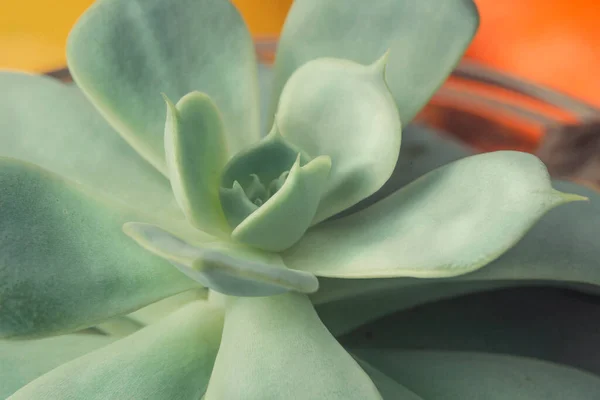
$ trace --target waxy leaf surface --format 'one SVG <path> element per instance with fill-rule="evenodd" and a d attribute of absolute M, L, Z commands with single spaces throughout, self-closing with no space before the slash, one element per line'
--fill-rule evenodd
<path fill-rule="evenodd" d="M 75 80 L 105 117 L 140 154 L 166 175 L 163 141 L 165 110 L 160 93 L 166 94 L 169 98 L 178 99 L 195 90 L 207 93 L 221 110 L 227 137 L 229 151 L 231 155 L 259 139 L 259 91 L 254 47 L 249 33 L 235 7 L 227 0 L 138 0 L 126 1 L 114 0 L 100 0 L 90 7 L 74 27 L 68 40 L 67 55 L 70 70 Z"/>
<path fill-rule="evenodd" d="M 128 219 L 140 217 L 138 213 L 120 206 L 78 185 L 65 180 L 36 166 L 12 159 L 0 158 L 0 337 L 39 336 L 64 333 L 90 326 L 116 315 L 127 313 L 160 299 L 196 287 L 196 283 L 182 275 L 163 260 L 143 250 L 123 234 L 121 226 Z"/>

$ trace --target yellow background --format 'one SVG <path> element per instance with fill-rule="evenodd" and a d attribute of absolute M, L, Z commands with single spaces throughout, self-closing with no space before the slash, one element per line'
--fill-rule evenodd
<path fill-rule="evenodd" d="M 94 0 L 3 0 L 0 6 L 0 68 L 24 70 L 39 72 L 51 71 L 65 66 L 65 42 L 71 27 L 87 7 L 92 4 Z M 276 35 L 280 30 L 292 0 L 232 0 L 240 10 L 249 26 L 252 33 L 256 36 L 267 36 Z"/>

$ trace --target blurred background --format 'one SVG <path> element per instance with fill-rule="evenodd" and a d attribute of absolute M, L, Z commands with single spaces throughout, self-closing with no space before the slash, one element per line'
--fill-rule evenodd
<path fill-rule="evenodd" d="M 481 25 L 478 33 L 460 65 L 419 116 L 418 120 L 460 140 L 478 151 L 514 149 L 536 153 L 546 162 L 552 175 L 600 184 L 600 35 L 600 2 L 596 0 L 476 0 L 481 16 Z M 53 74 L 66 79 L 65 42 L 71 25 L 94 0 L 30 0 L 25 2 L 3 2 L 0 11 L 0 68 Z M 256 41 L 259 58 L 265 64 L 272 62 L 278 35 L 292 0 L 232 0 L 243 15 Z"/>

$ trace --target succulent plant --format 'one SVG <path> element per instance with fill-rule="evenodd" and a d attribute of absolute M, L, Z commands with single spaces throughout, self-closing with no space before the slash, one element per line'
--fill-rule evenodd
<path fill-rule="evenodd" d="M 549 209 L 597 194 L 574 184 L 556 184 L 564 193 L 553 188 L 545 166 L 533 155 L 507 151 L 468 156 L 432 138 L 420 155 L 401 145 L 401 125 L 407 125 L 453 68 L 476 31 L 479 16 L 471 0 L 350 0 L 296 0 L 287 19 L 274 66 L 270 113 L 261 130 L 259 85 L 253 43 L 237 11 L 227 0 L 99 0 L 83 15 L 68 38 L 68 64 L 76 84 L 63 84 L 44 77 L 6 72 L 0 74 L 2 128 L 0 155 L 0 332 L 2 355 L 0 394 L 13 399 L 408 399 L 549 399 L 589 399 L 599 388 L 600 378 L 573 368 L 530 359 L 488 354 L 486 347 L 470 346 L 468 323 L 461 320 L 471 304 L 444 303 L 441 310 L 423 311 L 415 322 L 399 310 L 462 294 L 544 282 L 592 291 L 600 282 L 593 238 L 598 229 L 597 205 L 563 205 L 525 234 Z M 442 333 L 434 342 L 426 340 L 439 315 L 456 315 L 455 335 L 466 340 L 455 346 Z M 413 322 L 417 329 L 403 333 L 398 321 Z M 421 340 L 430 351 L 408 350 Z M 428 136 L 406 136 L 414 145 Z M 484 324 L 472 329 L 486 336 Z M 544 359 L 544 351 L 525 355 Z M 384 340 L 388 331 L 399 344 Z M 366 333 L 383 339 L 365 341 Z M 480 305 L 498 301 L 485 297 Z"/>

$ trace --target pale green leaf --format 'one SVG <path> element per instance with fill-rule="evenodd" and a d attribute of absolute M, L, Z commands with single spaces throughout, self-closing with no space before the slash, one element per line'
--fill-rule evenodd
<path fill-rule="evenodd" d="M 482 353 L 418 351 L 405 351 L 389 349 L 381 350 L 367 350 L 357 349 L 352 351 L 379 370 L 427 400 L 557 400 L 588 400 L 596 398 L 600 390 L 600 377 L 569 367 L 533 359 L 510 356 L 493 355 Z"/>
<path fill-rule="evenodd" d="M 502 151 L 469 157 L 433 171 L 378 203 L 352 215 L 318 226 L 308 232 L 299 243 L 283 254 L 285 263 L 292 268 L 311 272 L 319 276 L 352 278 L 403 277 L 435 278 L 456 276 L 476 270 L 492 261 L 518 242 L 534 223 L 551 208 L 567 202 L 584 199 L 580 196 L 564 194 L 553 189 L 543 162 L 530 154 L 508 151 Z"/>
<path fill-rule="evenodd" d="M 254 400 L 299 398 L 304 399 L 337 400 L 358 400 L 381 399 L 373 383 L 353 359 L 335 340 L 322 324 L 306 295 L 290 294 L 260 298 L 243 298 L 231 299 L 228 303 L 222 340 L 205 400 Z"/>
<path fill-rule="evenodd" d="M 508 354 L 535 358 L 576 367 L 600 375 L 600 359 L 598 349 L 600 341 L 600 304 L 597 297 L 563 289 L 528 287 L 499 290 L 488 293 L 475 294 L 425 305 L 400 312 L 364 326 L 340 339 L 345 346 L 356 348 L 392 348 L 471 351 Z"/>
<path fill-rule="evenodd" d="M 133 150 L 103 119 L 76 86 L 63 84 L 51 78 L 12 72 L 0 72 L 0 119 L 2 123 L 0 129 L 0 156 L 16 158 L 33 163 L 76 182 L 95 188 L 117 200 L 153 214 L 164 213 L 171 219 L 184 219 L 176 205 L 167 180 Z"/>
<path fill-rule="evenodd" d="M 387 54 L 382 57 L 383 52 L 369 60 L 370 65 L 361 65 L 347 60 L 329 59 L 318 59 L 305 64 L 293 74 L 282 92 L 277 111 L 276 121 L 282 136 L 312 157 L 324 155 L 331 157 L 332 166 L 327 187 L 314 220 L 318 222 L 351 206 L 378 190 L 390 177 L 397 159 L 401 140 L 401 125 L 395 103 L 384 81 L 384 72 Z"/>
<path fill-rule="evenodd" d="M 489 289 L 538 284 L 575 288 L 600 293 L 600 247 L 597 242 L 600 235 L 600 196 L 598 192 L 573 183 L 553 182 L 557 189 L 588 197 L 590 202 L 564 205 L 549 212 L 511 249 L 495 261 L 483 268 L 471 273 L 456 277 L 437 280 L 427 280 L 408 278 L 384 279 L 320 279 L 321 289 L 312 296 L 313 302 L 320 304 L 319 311 L 329 327 L 340 333 L 386 314 L 433 301 L 442 298 Z"/>
<path fill-rule="evenodd" d="M 39 336 L 68 332 L 93 325 L 113 316 L 129 312 L 160 299 L 197 286 L 195 282 L 182 275 L 161 259 L 146 252 L 126 237 L 120 229 L 124 220 L 144 216 L 119 206 L 81 186 L 64 180 L 33 165 L 12 159 L 0 158 L 0 337 Z"/>
<path fill-rule="evenodd" d="M 225 0 L 134 0 L 130 1 L 110 0 L 98 0 L 81 18 L 69 36 L 67 53 L 70 70 L 74 78 L 106 118 L 136 150 L 166 175 L 163 145 L 163 132 L 165 120 L 165 109 L 160 94 L 164 93 L 170 98 L 179 98 L 195 90 L 207 93 L 221 109 L 230 155 L 259 139 L 259 96 L 255 53 L 251 38 L 238 12 L 230 2 Z"/>
<path fill-rule="evenodd" d="M 205 391 L 219 345 L 223 319 L 222 311 L 201 301 L 192 303 L 158 323 L 143 329 L 130 336 L 61 366 L 33 381 L 9 398 L 11 400 L 45 400 L 49 399 L 60 400 L 85 399 L 85 400 L 130 399 L 165 400 L 165 399 L 198 400 Z"/>
<path fill-rule="evenodd" d="M 123 230 L 141 246 L 153 253 L 168 260 L 178 269 L 192 279 L 209 288 L 228 295 L 237 296 L 268 296 L 284 293 L 291 290 L 306 293 L 312 293 L 318 289 L 318 280 L 314 275 L 305 272 L 288 269 L 283 263 L 280 257 L 275 254 L 262 252 L 249 248 L 219 242 L 207 243 L 200 247 L 193 246 L 170 233 L 156 226 L 140 223 L 126 223 Z"/>
<path fill-rule="evenodd" d="M 470 42 L 478 26 L 478 16 L 476 8 L 471 0 L 420 0 L 416 1 L 402 0 L 375 0 L 371 1 L 357 0 L 296 0 L 291 8 L 280 39 L 275 66 L 274 105 L 286 82 L 295 70 L 308 61 L 321 57 L 332 57 L 348 59 L 365 64 L 370 63 L 390 48 L 390 56 L 386 79 L 393 94 L 403 123 L 408 124 L 450 73 Z"/>
<path fill-rule="evenodd" d="M 89 334 L 75 334 L 31 341 L 0 341 L 0 398 L 5 399 L 22 387 L 33 380 L 53 369 L 80 356 L 104 346 L 114 341 L 111 337 Z"/>
<path fill-rule="evenodd" d="M 326 156 L 320 156 L 301 166 L 299 155 L 297 160 L 290 170 L 282 186 L 262 205 L 241 222 L 234 230 L 231 235 L 233 239 L 257 248 L 268 251 L 277 252 L 285 250 L 297 242 L 309 227 L 317 210 L 321 196 L 327 184 L 332 160 Z"/>
<path fill-rule="evenodd" d="M 227 231 L 227 225 L 219 199 L 220 177 L 228 158 L 225 133 L 219 111 L 209 96 L 199 92 L 192 92 L 181 99 L 176 106 L 167 99 L 167 115 L 164 140 L 167 168 L 175 197 L 190 224 L 199 229 L 217 235 Z"/>

